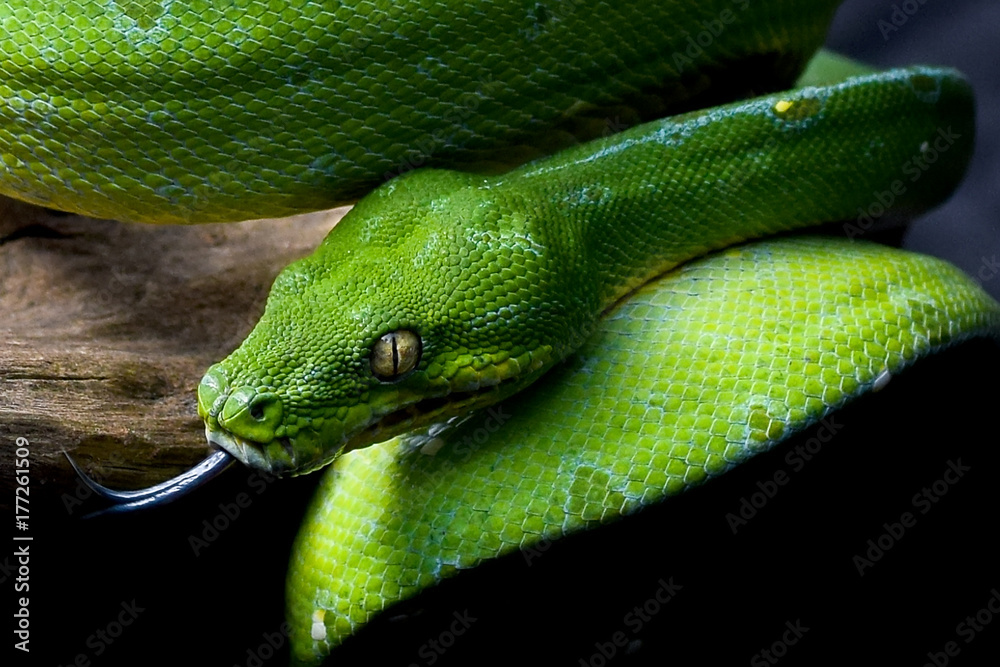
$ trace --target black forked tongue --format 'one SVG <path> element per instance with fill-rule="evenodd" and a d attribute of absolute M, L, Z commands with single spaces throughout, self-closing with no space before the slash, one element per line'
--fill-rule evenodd
<path fill-rule="evenodd" d="M 71 465 L 83 482 L 99 496 L 112 503 L 108 508 L 89 514 L 86 518 L 112 513 L 126 512 L 144 508 L 158 507 L 169 503 L 204 485 L 230 467 L 237 459 L 224 450 L 217 450 L 199 464 L 178 476 L 148 488 L 129 491 L 116 491 L 100 485 L 82 471 L 69 454 L 65 454 Z"/>

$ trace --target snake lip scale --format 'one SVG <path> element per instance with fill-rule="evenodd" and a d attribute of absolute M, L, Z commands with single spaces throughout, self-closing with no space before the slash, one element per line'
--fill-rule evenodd
<path fill-rule="evenodd" d="M 206 439 L 212 447 L 228 453 L 245 465 L 276 474 L 280 474 L 296 466 L 295 452 L 288 438 L 276 438 L 276 443 L 285 453 L 289 462 L 287 465 L 282 463 L 285 459 L 280 459 L 276 457 L 265 457 L 259 443 L 251 443 L 244 439 L 223 430 L 215 429 L 205 426 Z"/>
<path fill-rule="evenodd" d="M 502 391 L 501 383 L 513 380 L 504 380 L 499 384 L 483 387 L 477 390 L 457 391 L 444 396 L 425 398 L 389 413 L 379 419 L 366 429 L 358 439 L 362 442 L 379 442 L 390 439 L 393 434 L 415 430 L 428 425 L 445 421 L 451 417 L 475 410 L 478 406 L 491 404 L 497 401 L 492 395 Z M 348 441 L 344 448 L 344 453 L 365 445 L 355 444 Z"/>

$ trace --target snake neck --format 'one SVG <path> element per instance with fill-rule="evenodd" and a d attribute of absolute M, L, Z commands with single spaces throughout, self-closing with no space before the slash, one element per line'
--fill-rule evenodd
<path fill-rule="evenodd" d="M 966 81 L 953 70 L 918 67 L 851 78 L 837 85 L 805 88 L 654 122 L 521 168 L 490 182 L 486 187 L 529 220 L 528 228 L 564 270 L 558 279 L 570 312 L 585 304 L 594 318 L 644 282 L 689 260 L 742 241 L 836 222 L 869 221 L 874 217 L 910 217 L 941 203 L 961 180 L 968 163 L 974 139 L 973 97 Z"/>

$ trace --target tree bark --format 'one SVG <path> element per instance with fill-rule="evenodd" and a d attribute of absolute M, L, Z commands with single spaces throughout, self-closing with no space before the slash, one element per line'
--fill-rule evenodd
<path fill-rule="evenodd" d="M 79 485 L 63 453 L 68 452 L 98 481 L 114 488 L 142 488 L 180 473 L 206 456 L 208 448 L 197 412 L 196 389 L 204 370 L 236 347 L 256 323 L 274 277 L 288 263 L 311 252 L 343 213 L 343 209 L 286 219 L 180 227 L 125 224 L 56 213 L 0 197 L 0 444 L 0 505 L 10 506 L 17 438 L 28 440 L 32 485 L 45 485 L 32 495 L 58 495 Z"/>

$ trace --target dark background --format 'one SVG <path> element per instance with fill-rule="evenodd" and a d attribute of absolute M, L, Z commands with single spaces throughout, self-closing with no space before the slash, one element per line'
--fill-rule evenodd
<path fill-rule="evenodd" d="M 982 0 L 888 2 L 884 0 L 850 0 L 841 6 L 827 43 L 834 49 L 880 67 L 904 66 L 910 64 L 948 65 L 957 68 L 970 79 L 977 95 L 977 129 L 976 151 L 966 179 L 949 202 L 913 222 L 903 245 L 907 247 L 951 260 L 972 276 L 977 276 L 986 264 L 1000 259 L 1000 96 L 1000 3 Z M 920 8 L 895 31 L 884 30 L 879 21 L 891 24 L 893 6 L 912 5 Z M 1000 275 L 996 275 L 982 285 L 995 297 L 1000 298 Z"/>
<path fill-rule="evenodd" d="M 467 610 L 477 621 L 436 664 L 602 664 L 598 651 L 619 630 L 640 643 L 603 661 L 607 664 L 746 664 L 780 638 L 787 621 L 810 628 L 780 664 L 877 663 L 923 665 L 950 640 L 961 647 L 953 665 L 997 664 L 1000 617 L 966 644 L 955 626 L 984 607 L 1000 577 L 995 538 L 998 502 L 993 479 L 998 462 L 995 414 L 1000 356 L 997 346 L 983 344 L 932 359 L 842 414 L 839 435 L 735 537 L 720 518 L 784 465 L 783 456 L 801 440 L 755 460 L 714 483 L 621 524 L 555 545 L 528 566 L 520 555 L 453 580 L 373 624 L 337 654 L 341 665 L 430 665 L 420 650 L 450 625 L 453 612 Z M 236 665 L 284 663 L 285 654 L 255 663 L 268 634 L 273 642 L 282 622 L 283 579 L 290 544 L 317 476 L 261 485 L 242 469 L 174 506 L 144 514 L 80 522 L 61 503 L 38 508 L 31 574 L 32 664 L 69 665 L 81 655 L 93 665 L 172 664 Z M 979 130 L 975 160 L 965 183 L 950 203 L 913 224 L 905 245 L 953 260 L 973 276 L 1000 251 L 997 126 L 1000 7 L 995 2 L 930 0 L 885 40 L 877 21 L 890 21 L 894 2 L 845 2 L 830 38 L 835 48 L 883 67 L 921 62 L 956 66 L 970 76 L 978 94 Z M 949 461 L 959 459 L 972 470 L 861 578 L 850 560 L 911 506 L 911 496 L 941 477 Z M 684 588 L 635 635 L 623 617 L 656 593 L 659 580 L 672 578 Z M 196 557 L 189 540 L 243 491 L 251 505 Z M 133 599 L 142 611 L 111 645 L 96 639 Z M 1000 296 L 999 275 L 983 285 Z"/>

